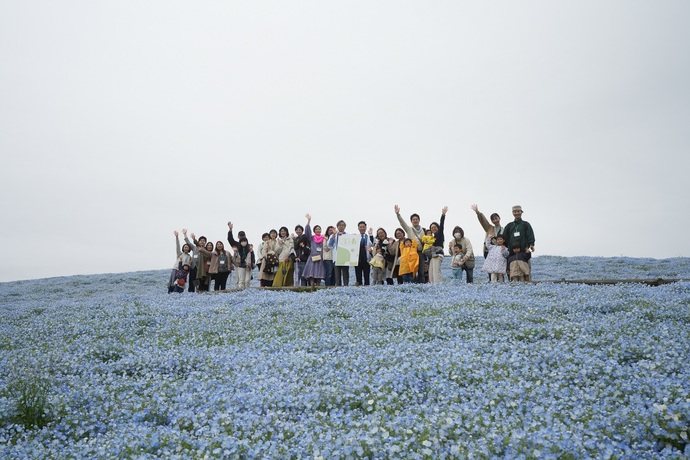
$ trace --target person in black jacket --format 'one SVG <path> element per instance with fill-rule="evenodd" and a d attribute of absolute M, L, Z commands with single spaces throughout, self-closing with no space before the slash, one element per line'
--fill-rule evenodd
<path fill-rule="evenodd" d="M 236 288 L 241 289 L 248 287 L 252 278 L 252 271 L 256 262 L 253 247 L 248 241 L 244 231 L 238 231 L 239 242 L 235 240 L 233 234 L 233 226 L 232 222 L 228 222 L 229 229 L 227 238 L 230 245 L 233 249 L 235 253 L 236 277 Z"/>
<path fill-rule="evenodd" d="M 294 241 L 295 260 L 296 270 L 296 274 L 298 281 L 294 285 L 307 286 L 307 280 L 302 278 L 302 274 L 306 265 L 306 261 L 310 257 L 311 251 L 310 246 L 310 242 L 304 234 L 304 228 L 300 225 L 295 226 L 295 233 L 293 237 Z"/>

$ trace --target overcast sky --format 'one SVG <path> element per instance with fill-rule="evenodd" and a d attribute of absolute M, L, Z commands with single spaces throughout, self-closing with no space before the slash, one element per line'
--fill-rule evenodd
<path fill-rule="evenodd" d="M 175 258 L 173 230 L 186 228 L 213 241 L 226 238 L 228 219 L 258 245 L 262 231 L 304 223 L 307 211 L 323 227 L 344 218 L 353 233 L 359 219 L 392 232 L 398 225 L 392 208 L 398 203 L 405 217 L 417 211 L 426 227 L 448 205 L 446 238 L 455 224 L 463 226 L 479 254 L 484 234 L 469 205 L 476 202 L 485 213 L 498 212 L 507 225 L 513 204 L 521 204 L 536 234 L 536 255 L 666 257 L 690 256 L 689 245 L 677 237 L 689 229 L 687 177 L 690 160 L 690 1 L 519 1 L 344 2 L 0 1 L 0 152 L 2 163 L 0 236 L 8 256 L 0 267 L 0 281 L 67 275 L 171 268 Z"/>

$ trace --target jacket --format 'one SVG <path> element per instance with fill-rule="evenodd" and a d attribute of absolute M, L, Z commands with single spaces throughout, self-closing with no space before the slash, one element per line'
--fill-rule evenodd
<path fill-rule="evenodd" d="M 533 230 L 529 222 L 520 219 L 509 223 L 504 229 L 504 235 L 506 246 L 507 247 L 512 249 L 513 243 L 517 241 L 520 245 L 522 253 L 528 248 L 534 245 L 535 239 Z"/>
<path fill-rule="evenodd" d="M 219 271 L 219 253 L 215 250 L 211 252 L 203 248 L 199 248 L 200 251 L 210 257 L 210 264 L 208 272 L 210 274 L 217 274 Z M 227 257 L 228 263 L 228 271 L 232 271 L 234 269 L 233 260 L 233 255 L 228 251 L 224 250 L 224 252 Z"/>
<path fill-rule="evenodd" d="M 405 274 L 412 273 L 417 273 L 419 266 L 419 262 L 418 245 L 415 239 L 412 239 L 412 245 L 409 247 L 405 247 L 403 243 L 400 248 L 400 264 L 398 274 L 401 276 Z"/>

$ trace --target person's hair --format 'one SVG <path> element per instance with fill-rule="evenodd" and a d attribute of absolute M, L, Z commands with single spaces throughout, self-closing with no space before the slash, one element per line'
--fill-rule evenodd
<path fill-rule="evenodd" d="M 341 219 L 341 220 L 338 221 L 336 225 L 337 226 L 339 226 L 341 223 L 346 226 L 346 225 L 345 221 Z"/>
<path fill-rule="evenodd" d="M 262 240 L 266 237 L 270 238 L 270 237 L 269 233 L 266 232 L 262 234 Z"/>
<path fill-rule="evenodd" d="M 382 228 L 378 228 L 376 232 L 377 236 L 380 231 L 383 231 L 385 236 L 383 237 L 386 238 L 387 238 L 387 234 L 386 230 Z"/>
<path fill-rule="evenodd" d="M 289 236 L 290 233 L 289 232 L 288 228 L 284 226 L 281 226 L 279 230 L 279 237 L 284 230 L 285 234 L 284 236 Z"/>
<path fill-rule="evenodd" d="M 320 225 L 314 225 L 313 229 L 315 232 L 317 228 L 321 230 L 322 229 Z"/>
<path fill-rule="evenodd" d="M 217 247 L 220 243 L 221 250 L 225 250 L 223 242 L 219 240 L 215 243 L 214 248 L 218 248 Z"/>
<path fill-rule="evenodd" d="M 514 241 L 516 242 L 512 242 L 514 243 L 512 244 L 511 249 L 513 249 L 517 247 L 517 248 L 521 248 L 521 246 L 519 242 L 518 241 Z"/>
<path fill-rule="evenodd" d="M 459 249 L 461 252 L 462 248 L 460 245 L 456 244 L 453 247 L 454 251 L 456 248 Z"/>
<path fill-rule="evenodd" d="M 497 239 L 500 238 L 504 240 L 505 243 L 505 236 L 501 233 L 500 233 L 494 237 Z"/>
<path fill-rule="evenodd" d="M 328 236 L 331 229 L 333 229 L 334 233 L 336 230 L 336 228 L 334 226 L 330 225 L 326 228 L 326 233 L 325 231 L 326 236 Z"/>
<path fill-rule="evenodd" d="M 294 230 L 297 231 L 297 229 L 302 229 L 300 230 L 304 231 L 304 227 L 298 224 L 298 225 L 295 226 Z"/>
<path fill-rule="evenodd" d="M 411 221 L 414 217 L 418 217 L 416 218 L 420 219 L 420 216 L 416 213 L 414 213 L 410 215 L 410 219 Z"/>
<path fill-rule="evenodd" d="M 364 224 L 365 226 L 367 225 L 365 221 L 359 221 L 358 224 L 358 226 Z"/>
<path fill-rule="evenodd" d="M 207 241 L 207 238 L 204 236 L 200 236 L 197 240 L 197 241 L 201 241 L 202 240 Z"/>
<path fill-rule="evenodd" d="M 246 236 L 246 233 L 243 231 L 239 231 L 238 234 L 238 238 L 240 238 Z"/>
<path fill-rule="evenodd" d="M 453 230 L 453 235 L 454 237 L 455 233 L 460 233 L 462 239 L 464 236 L 464 230 L 459 226 L 455 226 Z"/>
<path fill-rule="evenodd" d="M 270 235 L 275 233 L 277 237 L 278 233 L 275 229 L 271 229 L 269 232 L 269 238 L 270 236 Z"/>
<path fill-rule="evenodd" d="M 188 244 L 186 243 L 182 245 L 182 250 L 184 253 L 185 245 L 188 249 L 188 251 L 191 251 L 191 246 Z"/>
<path fill-rule="evenodd" d="M 493 220 L 494 217 L 498 217 L 500 220 L 500 217 L 498 213 L 493 213 L 490 215 L 490 219 Z"/>
<path fill-rule="evenodd" d="M 246 237 L 247 236 L 243 236 L 239 238 L 239 243 L 246 242 L 248 243 L 248 241 Z"/>
<path fill-rule="evenodd" d="M 212 247 L 211 251 L 212 250 L 216 247 L 212 241 L 207 241 L 207 242 L 204 247 L 207 248 L 208 248 L 208 245 L 211 245 Z"/>
<path fill-rule="evenodd" d="M 394 230 L 394 235 L 397 239 L 397 233 L 400 232 L 403 234 L 403 238 L 405 235 L 405 231 L 401 228 L 396 228 L 395 232 Z"/>
<path fill-rule="evenodd" d="M 427 233 L 431 233 L 433 234 L 432 230 L 429 228 L 430 229 L 426 229 L 425 234 L 426 235 Z"/>
<path fill-rule="evenodd" d="M 429 227 L 429 230 L 432 226 L 436 225 L 437 228 L 440 229 L 440 225 L 436 222 L 432 222 Z"/>
<path fill-rule="evenodd" d="M 405 238 L 403 241 L 404 244 L 408 242 L 412 243 L 412 240 L 409 238 Z"/>

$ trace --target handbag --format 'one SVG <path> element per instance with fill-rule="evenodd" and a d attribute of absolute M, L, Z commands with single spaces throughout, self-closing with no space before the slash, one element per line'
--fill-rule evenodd
<path fill-rule="evenodd" d="M 313 262 L 317 262 L 321 260 L 321 255 L 313 255 L 315 256 L 311 256 L 312 263 Z"/>
<path fill-rule="evenodd" d="M 270 253 L 266 255 L 264 262 L 263 272 L 268 274 L 275 273 L 276 269 L 279 264 L 278 256 L 274 253 Z"/>

